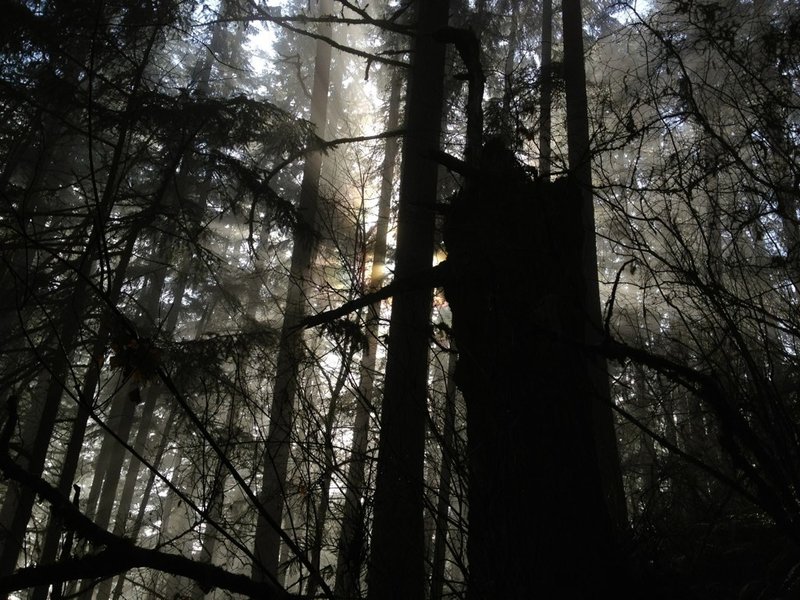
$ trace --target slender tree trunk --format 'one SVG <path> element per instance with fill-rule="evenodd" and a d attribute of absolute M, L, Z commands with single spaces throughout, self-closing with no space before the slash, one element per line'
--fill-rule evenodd
<path fill-rule="evenodd" d="M 29 418 L 38 418 L 36 433 L 26 453 L 27 461 L 22 456 L 18 459 L 29 472 L 38 476 L 42 474 L 53 431 L 60 407 L 63 390 L 66 385 L 73 350 L 76 343 L 84 312 L 88 304 L 89 291 L 86 284 L 81 281 L 76 284 L 76 288 L 67 307 L 59 337 L 61 346 L 50 369 L 50 376 L 40 414 L 30 414 Z M 35 495 L 32 490 L 9 481 L 0 515 L 0 575 L 10 574 L 16 567 L 17 559 L 23 547 L 25 531 L 30 517 Z M 88 268 L 94 262 L 87 257 L 81 275 L 89 277 Z"/>
<path fill-rule="evenodd" d="M 113 531 L 117 535 L 124 536 L 137 481 L 141 465 L 141 461 L 132 455 L 130 461 L 117 508 Z M 152 419 L 158 393 L 155 389 L 150 389 L 145 392 L 146 399 L 142 409 L 142 414 L 133 447 L 137 454 L 143 454 L 147 440 L 151 431 Z M 97 600 L 104 600 L 110 596 L 112 587 L 113 578 L 107 578 L 97 588 Z"/>
<path fill-rule="evenodd" d="M 586 90 L 581 0 L 562 0 L 562 11 L 564 47 L 564 73 L 566 94 L 569 177 L 580 190 L 582 206 L 581 215 L 584 290 L 585 328 L 585 341 L 590 347 L 599 344 L 603 337 L 600 303 L 591 164 L 591 152 L 589 138 L 588 104 Z M 588 361 L 592 388 L 591 408 L 597 452 L 608 510 L 621 535 L 627 528 L 627 512 L 621 474 L 606 362 L 596 355 Z"/>
<path fill-rule="evenodd" d="M 444 586 L 445 564 L 449 523 L 450 493 L 455 434 L 455 413 L 456 387 L 454 378 L 456 363 L 456 356 L 452 353 L 448 359 L 445 384 L 445 401 L 442 446 L 441 470 L 437 495 L 435 536 L 432 560 L 430 600 L 442 600 Z M 455 345 L 451 344 L 450 351 L 455 353 Z"/>
<path fill-rule="evenodd" d="M 325 523 L 329 509 L 330 499 L 330 488 L 334 470 L 333 430 L 341 399 L 341 393 L 349 376 L 353 358 L 356 349 L 354 345 L 352 350 L 343 355 L 342 366 L 331 392 L 330 405 L 324 421 L 325 428 L 323 433 L 325 448 L 323 471 L 319 479 L 320 494 L 313 513 L 312 534 L 309 545 L 311 570 L 306 596 L 314 599 L 320 582 L 320 572 L 322 548 L 324 540 Z"/>
<path fill-rule="evenodd" d="M 514 74 L 517 50 L 521 33 L 518 29 L 519 13 L 519 6 L 518 2 L 511 2 L 511 21 L 504 67 L 503 102 L 501 128 L 501 135 L 506 143 L 513 148 L 516 142 L 516 120 L 513 114 L 512 102 L 514 98 Z"/>
<path fill-rule="evenodd" d="M 79 461 L 90 412 L 100 376 L 100 365 L 95 361 L 91 361 L 84 380 L 84 384 L 78 395 L 78 404 L 77 411 L 68 442 L 58 482 L 58 489 L 64 496 L 68 495 L 72 486 Z M 61 534 L 62 524 L 60 517 L 51 511 L 39 560 L 40 564 L 49 564 L 55 561 L 58 550 L 58 545 Z M 115 306 L 119 299 L 124 279 L 133 251 L 137 235 L 132 234 L 120 259 L 112 288 L 108 295 L 108 303 Z M 92 356 L 102 356 L 105 352 L 111 327 L 111 316 L 107 315 L 98 331 L 97 337 L 92 350 Z M 48 586 L 37 586 L 31 596 L 31 600 L 45 600 L 47 596 Z"/>
<path fill-rule="evenodd" d="M 375 397 L 375 384 L 374 379 L 378 346 L 378 335 L 380 302 L 369 307 L 366 325 L 367 346 L 362 355 L 357 403 L 344 501 L 341 531 L 338 546 L 336 577 L 334 591 L 336 598 L 358 598 L 359 594 L 364 545 L 364 512 L 362 503 L 370 411 Z M 385 277 L 386 243 L 389 223 L 395 166 L 399 145 L 397 138 L 390 138 L 386 141 L 381 174 L 381 187 L 369 287 L 374 290 L 381 288 Z M 386 130 L 395 130 L 398 126 L 402 79 L 399 72 L 395 72 L 392 79 Z"/>
<path fill-rule="evenodd" d="M 297 370 L 302 358 L 302 333 L 298 325 L 306 313 L 308 282 L 315 249 L 315 236 L 319 199 L 319 188 L 322 159 L 322 152 L 313 152 L 306 156 L 298 212 L 302 221 L 296 231 L 290 271 L 290 277 L 283 325 L 279 342 L 276 376 L 270 413 L 270 423 L 262 467 L 263 480 L 260 501 L 276 526 L 271 525 L 260 513 L 257 522 L 252 575 L 258 581 L 278 578 L 281 536 L 276 528 L 281 526 L 285 503 L 284 495 L 289 459 L 297 382 Z M 330 80 L 331 46 L 319 39 L 316 45 L 315 69 L 311 103 L 311 120 L 320 136 L 325 136 Z M 322 15 L 333 14 L 332 0 L 321 0 L 319 10 Z M 331 23 L 321 23 L 319 33 L 325 37 L 331 37 Z"/>
<path fill-rule="evenodd" d="M 540 101 L 539 144 L 540 148 L 539 165 L 539 175 L 545 181 L 549 180 L 551 169 L 551 126 L 552 92 L 553 75 L 552 70 L 552 25 L 553 19 L 552 0 L 542 0 L 541 66 L 540 71 Z"/>
<path fill-rule="evenodd" d="M 138 97 L 144 73 L 157 37 L 158 28 L 154 27 L 135 72 L 126 107 L 121 116 L 121 125 L 117 133 L 113 153 L 109 164 L 105 186 L 101 195 L 95 199 L 97 203 L 96 223 L 88 237 L 85 252 L 76 270 L 74 289 L 66 307 L 59 338 L 61 347 L 51 367 L 51 376 L 35 438 L 26 467 L 31 474 L 39 477 L 43 471 L 74 349 L 85 313 L 89 305 L 91 288 L 90 284 L 100 245 L 99 241 L 105 233 L 103 226 L 108 220 L 115 202 L 124 167 L 123 154 L 134 119 L 134 104 Z M 33 507 L 34 493 L 16 484 L 10 484 L 0 514 L 0 528 L 5 534 L 0 540 L 0 575 L 8 574 L 14 570 L 23 542 L 25 530 Z"/>
<path fill-rule="evenodd" d="M 151 492 L 155 482 L 156 475 L 153 470 L 148 478 L 142 494 L 140 503 L 136 517 L 128 534 L 130 539 L 136 541 L 144 521 Z M 172 438 L 172 429 L 177 418 L 177 405 L 173 405 L 168 415 L 165 419 L 161 436 L 161 440 L 152 463 L 157 469 L 161 463 L 169 442 Z M 113 594 L 114 600 L 118 600 L 121 596 L 125 579 L 125 575 L 121 574 L 117 579 Z"/>
<path fill-rule="evenodd" d="M 424 595 L 423 479 L 430 324 L 432 294 L 430 290 L 420 290 L 397 296 L 393 300 L 381 425 L 375 498 L 372 542 L 368 573 L 368 596 L 370 600 L 422 600 Z M 408 89 L 406 135 L 404 143 L 400 190 L 395 276 L 399 279 L 431 268 L 434 245 L 434 204 L 436 199 L 438 166 L 429 156 L 439 147 L 442 110 L 445 46 L 433 40 L 432 33 L 448 26 L 449 0 L 430 0 L 417 4 L 417 34 Z"/>

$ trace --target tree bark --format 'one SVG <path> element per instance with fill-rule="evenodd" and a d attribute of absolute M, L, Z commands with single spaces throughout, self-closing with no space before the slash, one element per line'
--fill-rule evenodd
<path fill-rule="evenodd" d="M 432 293 L 430 289 L 409 292 L 393 299 L 384 395 L 382 407 L 371 554 L 368 571 L 368 596 L 370 600 L 390 599 L 421 600 L 424 594 L 423 476 L 430 324 Z M 447 26 L 449 0 L 429 0 L 417 3 L 417 34 L 408 91 L 406 137 L 404 141 L 399 203 L 395 278 L 401 278 L 431 269 L 434 239 L 434 205 L 436 198 L 438 165 L 429 157 L 439 146 L 443 88 L 445 47 L 433 39 L 432 33 Z"/>
<path fill-rule="evenodd" d="M 526 180 L 521 167 L 515 168 L 512 153 L 500 158 L 485 149 L 480 180 L 454 210 L 445 238 L 454 275 L 444 289 L 453 314 L 453 332 L 459 351 L 456 379 L 467 403 L 469 484 L 468 599 L 540 597 L 597 598 L 612 584 L 613 532 L 600 478 L 591 411 L 592 387 L 583 343 L 585 314 L 580 239 L 581 194 L 567 182 L 535 184 Z M 503 198 L 502 204 L 487 208 L 487 197 Z"/>
<path fill-rule="evenodd" d="M 431 583 L 430 600 L 442 600 L 444 588 L 445 564 L 449 523 L 450 493 L 455 434 L 455 403 L 456 399 L 455 368 L 457 360 L 455 354 L 450 354 L 445 375 L 445 400 L 442 442 L 441 470 L 437 495 L 435 535 L 431 571 Z M 451 343 L 450 351 L 455 352 L 455 345 Z"/>

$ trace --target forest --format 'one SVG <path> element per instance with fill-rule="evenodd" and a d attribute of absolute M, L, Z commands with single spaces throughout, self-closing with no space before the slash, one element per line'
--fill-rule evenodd
<path fill-rule="evenodd" d="M 0 0 L 0 598 L 39 600 L 333 599 L 338 600 L 548 599 L 781 600 L 800 599 L 800 3 L 783 0 Z"/>

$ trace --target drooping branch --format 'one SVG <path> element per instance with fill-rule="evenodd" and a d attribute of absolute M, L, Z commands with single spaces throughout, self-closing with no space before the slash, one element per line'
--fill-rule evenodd
<path fill-rule="evenodd" d="M 800 527 L 793 515 L 796 509 L 796 501 L 792 490 L 774 486 L 774 482 L 781 480 L 779 465 L 748 422 L 730 403 L 726 393 L 713 373 L 702 372 L 659 355 L 607 338 L 598 345 L 588 348 L 612 360 L 620 361 L 628 359 L 649 367 L 686 387 L 707 403 L 718 419 L 721 431 L 720 442 L 730 454 L 736 467 L 743 472 L 756 491 L 757 504 L 762 508 L 795 539 L 800 539 Z M 751 456 L 745 456 L 742 451 L 748 451 Z"/>
<path fill-rule="evenodd" d="M 436 150 L 432 152 L 432 158 L 437 162 L 446 168 L 467 178 L 476 177 L 479 173 L 478 169 L 464 161 L 440 150 Z"/>
<path fill-rule="evenodd" d="M 254 6 L 257 15 L 242 20 L 253 21 L 258 20 L 273 23 L 289 31 L 317 40 L 321 41 L 340 51 L 360 57 L 372 62 L 377 62 L 398 67 L 405 68 L 409 66 L 406 62 L 387 58 L 351 47 L 345 44 L 338 43 L 329 36 L 318 34 L 300 27 L 292 25 L 290 21 L 296 21 L 297 18 L 274 16 L 259 6 Z M 339 17 L 332 17 L 329 22 L 340 22 L 343 20 Z M 387 26 L 397 30 L 398 26 L 395 24 L 387 24 Z M 309 20 L 304 17 L 303 20 Z M 322 19 L 317 18 L 318 21 Z"/>
<path fill-rule="evenodd" d="M 139 547 L 119 537 L 114 544 L 95 555 L 65 560 L 52 564 L 23 568 L 8 576 L 0 577 L 0 594 L 6 594 L 23 589 L 84 579 L 100 579 L 110 577 L 134 568 L 144 567 L 191 579 L 206 593 L 217 588 L 255 599 L 290 599 L 296 596 L 283 591 L 271 590 L 263 584 L 258 583 L 243 575 L 234 574 L 216 566 L 194 561 L 182 556 Z"/>
<path fill-rule="evenodd" d="M 54 510 L 61 515 L 64 526 L 83 538 L 105 549 L 97 554 L 77 559 L 68 559 L 52 564 L 23 568 L 8 576 L 0 577 L 0 594 L 5 594 L 22 589 L 78 579 L 108 577 L 136 567 L 146 567 L 194 580 L 205 591 L 217 588 L 244 595 L 250 598 L 288 600 L 295 597 L 271 583 L 258 583 L 244 576 L 231 573 L 219 567 L 198 562 L 182 556 L 139 547 L 129 540 L 101 528 L 85 515 L 64 495 L 44 480 L 16 464 L 8 454 L 8 443 L 17 424 L 17 411 L 15 402 L 9 401 L 6 421 L 0 434 L 0 471 L 7 477 L 34 491 L 37 495 L 52 505 Z"/>

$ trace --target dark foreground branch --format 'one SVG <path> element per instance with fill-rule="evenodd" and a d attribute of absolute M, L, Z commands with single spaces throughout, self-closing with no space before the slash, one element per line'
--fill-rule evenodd
<path fill-rule="evenodd" d="M 328 323 L 380 301 L 396 295 L 412 291 L 418 291 L 443 286 L 450 273 L 450 266 L 446 260 L 436 266 L 424 271 L 394 281 L 388 285 L 376 291 L 347 302 L 340 307 L 319 313 L 308 317 L 301 322 L 298 327 L 302 329 L 314 327 Z"/>
<path fill-rule="evenodd" d="M 194 580 L 203 592 L 207 593 L 216 588 L 243 595 L 252 599 L 293 598 L 288 592 L 272 590 L 264 583 L 258 583 L 243 575 L 234 574 L 216 566 L 197 562 L 182 556 L 142 548 L 124 540 L 94 555 L 61 561 L 53 564 L 23 568 L 8 576 L 0 577 L 0 594 L 7 594 L 19 590 L 83 579 L 104 579 L 135 568 L 145 567 Z"/>
<path fill-rule="evenodd" d="M 129 540 L 113 534 L 97 525 L 87 517 L 53 486 L 16 464 L 8 454 L 8 442 L 16 424 L 16 406 L 9 405 L 8 417 L 0 434 L 0 469 L 4 476 L 30 489 L 53 506 L 54 510 L 61 516 L 64 526 L 95 545 L 104 548 L 99 553 L 81 558 L 69 559 L 53 564 L 23 568 L 10 575 L 0 578 L 0 595 L 23 589 L 81 579 L 110 577 L 133 568 L 145 567 L 194 580 L 205 593 L 217 588 L 261 600 L 288 600 L 294 596 L 268 582 L 256 582 L 246 576 L 234 574 L 216 566 L 198 562 L 182 556 L 139 547 Z"/>
<path fill-rule="evenodd" d="M 735 467 L 752 487 L 753 492 L 738 484 L 731 485 L 732 481 L 729 477 L 704 469 L 763 509 L 795 540 L 800 540 L 800 520 L 797 516 L 798 505 L 793 486 L 789 483 L 791 475 L 785 472 L 768 440 L 758 434 L 722 387 L 715 373 L 703 372 L 659 355 L 612 340 L 607 338 L 600 346 L 593 349 L 610 359 L 619 361 L 630 359 L 664 374 L 692 391 L 709 406 L 718 419 L 720 428 L 720 442 Z"/>

